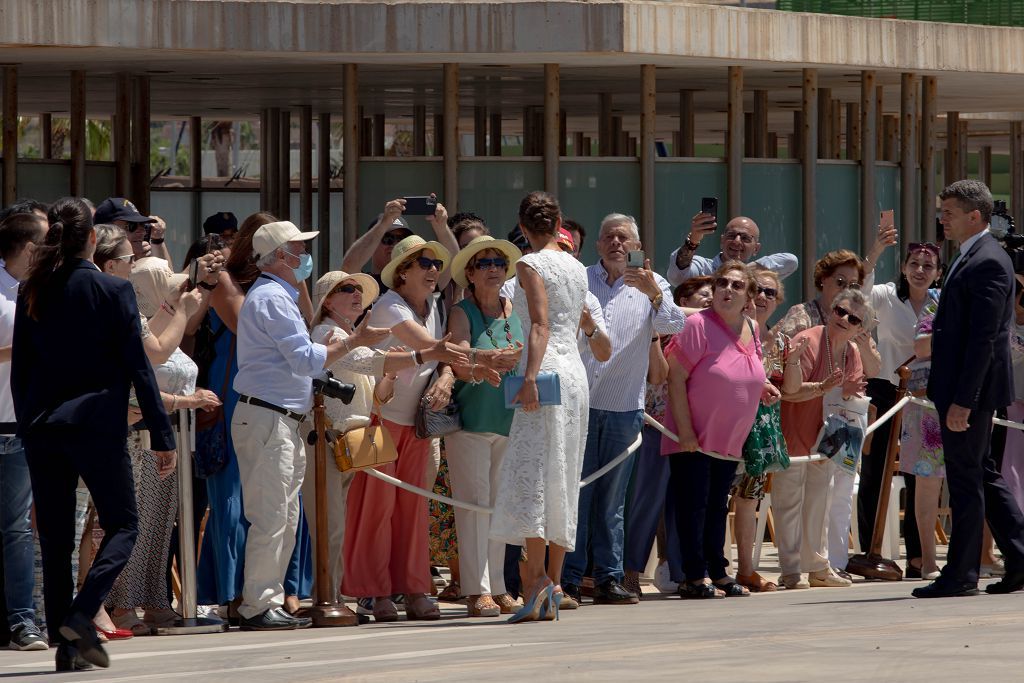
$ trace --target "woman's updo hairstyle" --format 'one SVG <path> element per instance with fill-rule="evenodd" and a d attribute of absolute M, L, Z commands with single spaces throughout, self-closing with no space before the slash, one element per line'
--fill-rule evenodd
<path fill-rule="evenodd" d="M 522 201 L 519 210 L 519 223 L 525 229 L 536 235 L 556 235 L 559 227 L 561 216 L 560 206 L 555 198 L 546 192 L 537 191 L 529 193 Z"/>
<path fill-rule="evenodd" d="M 58 199 L 50 208 L 47 215 L 50 228 L 43 246 L 38 249 L 29 275 L 23 287 L 23 292 L 30 317 L 38 320 L 45 306 L 43 298 L 52 283 L 58 279 L 58 274 L 62 275 L 69 263 L 84 252 L 93 230 L 92 211 L 80 198 L 72 197 Z"/>

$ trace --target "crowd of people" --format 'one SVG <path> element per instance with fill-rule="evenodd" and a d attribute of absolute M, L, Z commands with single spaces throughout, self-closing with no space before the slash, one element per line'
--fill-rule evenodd
<path fill-rule="evenodd" d="M 166 225 L 123 198 L 19 202 L 0 213 L 0 421 L 4 594 L 13 650 L 56 649 L 58 671 L 109 665 L 102 641 L 148 635 L 178 619 L 172 579 L 178 524 L 193 524 L 199 543 L 197 598 L 205 613 L 251 631 L 310 627 L 300 602 L 311 596 L 314 559 L 326 563 L 330 597 L 352 621 L 438 620 L 440 599 L 464 602 L 468 618 L 508 616 L 511 623 L 555 619 L 585 602 L 629 606 L 643 598 L 640 580 L 657 541 L 656 589 L 688 600 L 745 597 L 754 592 L 849 586 L 850 529 L 856 514 L 860 547 L 868 548 L 886 463 L 889 424 L 865 438 L 868 399 L 880 415 L 897 403 L 901 366 L 910 367 L 909 392 L 934 399 L 935 407 L 907 406 L 901 424 L 899 463 L 907 488 L 906 577 L 933 580 L 914 591 L 920 597 L 971 594 L 984 571 L 1006 575 L 988 591 L 1007 592 L 1024 587 L 1024 454 L 1019 433 L 992 435 L 992 413 L 1024 416 L 1024 282 L 987 229 L 994 202 L 982 183 L 960 180 L 942 192 L 945 235 L 960 244 L 960 257 L 944 269 L 942 247 L 929 242 L 897 246 L 897 229 L 884 222 L 868 254 L 831 250 L 815 262 L 809 299 L 784 310 L 785 281 L 800 265 L 792 253 L 761 255 L 759 228 L 750 217 L 730 217 L 712 260 L 694 252 L 719 229 L 716 215 L 698 213 L 662 277 L 644 257 L 636 220 L 613 212 L 596 227 L 596 263 L 579 262 L 586 229 L 563 215 L 556 199 L 540 191 L 525 196 L 508 240 L 493 236 L 484 218 L 435 206 L 431 241 L 415 234 L 403 216 L 405 199 L 393 199 L 335 269 L 310 286 L 312 233 L 261 211 L 239 223 L 232 213 L 213 214 L 178 270 L 164 244 Z M 352 389 L 351 400 L 324 396 L 331 449 L 370 434 L 386 457 L 375 470 L 470 505 L 450 507 L 328 458 L 325 530 L 315 523 L 313 383 L 327 371 Z M 776 582 L 760 575 L 753 563 L 757 515 L 770 489 L 780 573 Z M 953 526 L 949 565 L 939 570 L 934 537 L 943 479 L 948 473 Z M 176 468 L 192 469 L 195 519 L 178 519 Z M 875 264 L 889 249 L 902 249 L 898 280 L 876 284 Z M 195 410 L 196 452 L 175 444 L 175 424 Z M 75 522 L 79 477 L 91 494 L 82 525 Z M 731 508 L 737 552 L 734 568 L 724 553 Z M 43 596 L 34 591 L 35 537 L 41 554 Z M 326 534 L 327 558 L 313 558 L 316 534 Z M 447 588 L 439 578 L 439 562 L 452 571 Z M 993 558 L 992 536 L 1006 562 Z"/>

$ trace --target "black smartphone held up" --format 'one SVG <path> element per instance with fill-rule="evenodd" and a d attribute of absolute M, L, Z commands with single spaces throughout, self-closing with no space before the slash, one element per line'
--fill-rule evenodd
<path fill-rule="evenodd" d="M 701 212 L 714 216 L 714 220 L 717 224 L 718 217 L 717 213 L 718 209 L 718 201 L 717 197 L 703 197 L 701 201 Z"/>
<path fill-rule="evenodd" d="M 644 266 L 645 254 L 643 250 L 632 250 L 627 253 L 627 267 L 636 268 L 643 268 Z"/>
<path fill-rule="evenodd" d="M 437 199 L 433 196 L 412 196 L 403 198 L 406 203 L 403 212 L 404 215 L 414 215 L 427 216 L 432 215 L 436 212 Z"/>
<path fill-rule="evenodd" d="M 199 264 L 198 258 L 192 260 L 189 267 L 187 289 L 190 291 L 196 288 L 198 284 Z"/>

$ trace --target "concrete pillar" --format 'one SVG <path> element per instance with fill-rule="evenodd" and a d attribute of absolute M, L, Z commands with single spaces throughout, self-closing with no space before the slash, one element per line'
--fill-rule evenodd
<path fill-rule="evenodd" d="M 2 152 L 3 184 L 3 205 L 7 206 L 14 202 L 17 197 L 17 169 L 18 119 L 18 71 L 16 65 L 3 66 Z"/>
<path fill-rule="evenodd" d="M 1011 200 L 1010 211 L 1013 216 L 1024 216 L 1024 124 L 1020 121 L 1012 121 L 1011 125 L 1010 144 Z"/>
<path fill-rule="evenodd" d="M 284 220 L 290 220 L 290 190 L 291 186 L 290 173 L 291 112 L 286 109 L 280 109 L 280 126 L 278 164 L 278 173 L 279 181 L 277 187 L 279 193 L 278 204 L 278 217 Z"/>
<path fill-rule="evenodd" d="M 305 232 L 313 229 L 313 122 L 312 107 L 308 105 L 300 105 L 299 110 L 300 133 L 299 138 L 299 228 Z"/>
<path fill-rule="evenodd" d="M 70 196 L 83 196 L 85 189 L 86 131 L 86 75 L 84 70 L 72 70 L 70 74 L 70 149 L 71 153 Z"/>
<path fill-rule="evenodd" d="M 933 76 L 922 77 L 921 96 L 921 126 L 920 149 L 921 163 L 920 180 L 921 209 L 920 213 L 921 235 L 923 240 L 935 242 L 937 237 L 935 222 L 936 209 L 935 204 L 936 195 L 935 178 L 935 142 L 937 122 L 937 79 Z"/>
<path fill-rule="evenodd" d="M 358 66 L 354 64 L 345 64 L 343 70 L 343 208 L 344 216 L 342 250 L 348 250 L 358 237 L 358 190 L 359 180 L 358 135 L 359 129 L 358 106 Z"/>
<path fill-rule="evenodd" d="M 133 77 L 134 95 L 133 99 L 132 146 L 132 180 L 130 197 L 141 213 L 148 215 L 150 210 L 149 196 L 150 192 L 150 77 L 145 75 Z"/>
<path fill-rule="evenodd" d="M 502 132 L 502 117 L 500 111 L 492 111 L 490 116 L 489 156 L 501 156 L 502 150 L 501 146 Z"/>
<path fill-rule="evenodd" d="M 604 157 L 613 156 L 616 145 L 615 134 L 613 129 L 612 112 L 612 97 L 611 93 L 601 93 L 599 96 L 599 122 L 598 145 L 598 156 Z"/>
<path fill-rule="evenodd" d="M 320 232 L 319 239 L 319 272 L 323 274 L 331 270 L 330 256 L 331 250 L 332 227 L 330 219 L 331 197 L 331 114 L 323 111 L 318 118 L 317 165 L 317 199 L 318 211 L 317 228 Z"/>
<path fill-rule="evenodd" d="M 944 183 L 948 185 L 956 180 L 960 179 L 960 145 L 959 138 L 960 134 L 959 117 L 959 112 L 953 111 L 949 111 L 946 117 L 946 149 L 945 160 Z"/>
<path fill-rule="evenodd" d="M 728 130 L 727 158 L 728 214 L 729 218 L 742 214 L 742 170 L 744 146 L 743 141 L 743 68 L 739 66 L 729 66 L 728 71 Z"/>
<path fill-rule="evenodd" d="M 901 79 L 900 101 L 901 105 L 900 128 L 900 244 L 906 244 L 920 239 L 920 226 L 916 218 L 918 202 L 916 190 L 917 180 L 917 167 L 918 155 L 917 150 L 916 81 L 913 73 L 902 73 Z"/>
<path fill-rule="evenodd" d="M 858 102 L 851 102 L 846 105 L 846 113 L 847 117 L 846 128 L 846 160 L 859 161 L 861 154 L 860 106 Z"/>
<path fill-rule="evenodd" d="M 865 253 L 874 242 L 877 232 L 877 223 L 875 193 L 875 171 L 878 135 L 877 106 L 878 102 L 875 84 L 875 71 L 863 71 L 861 79 L 861 129 L 863 142 L 861 152 L 861 173 L 860 220 L 861 228 L 860 253 Z"/>
<path fill-rule="evenodd" d="M 413 155 L 419 157 L 426 156 L 426 105 L 414 105 L 413 110 Z"/>
<path fill-rule="evenodd" d="M 817 110 L 818 114 L 817 129 L 817 145 L 819 158 L 831 158 L 831 127 L 832 123 L 831 112 L 831 88 L 818 88 L 818 95 Z"/>
<path fill-rule="evenodd" d="M 487 111 L 486 107 L 480 106 L 474 106 L 474 156 L 487 156 Z"/>
<path fill-rule="evenodd" d="M 819 139 L 817 127 L 819 120 L 818 104 L 820 100 L 818 88 L 818 74 L 816 69 L 804 69 L 802 85 L 802 108 L 799 133 L 802 164 L 802 236 L 801 262 L 803 275 L 803 288 L 805 299 L 814 291 L 813 266 L 817 258 L 816 229 L 816 176 L 818 157 L 817 147 Z"/>
<path fill-rule="evenodd" d="M 559 142 L 560 120 L 560 72 L 558 64 L 544 64 L 543 150 L 544 176 L 544 186 L 546 191 L 557 197 L 559 185 L 559 162 L 560 146 Z"/>
<path fill-rule="evenodd" d="M 978 178 L 988 186 L 991 187 L 992 177 L 992 146 L 986 145 L 979 148 Z"/>
<path fill-rule="evenodd" d="M 386 122 L 386 117 L 384 113 L 374 114 L 372 119 L 373 123 L 373 135 L 372 156 L 382 157 L 386 155 L 385 144 Z"/>
<path fill-rule="evenodd" d="M 753 156 L 759 158 L 764 158 L 768 156 L 768 110 L 769 106 L 767 90 L 754 90 L 754 97 L 753 124 Z"/>
<path fill-rule="evenodd" d="M 657 152 L 655 148 L 656 140 L 656 65 L 641 65 L 641 128 L 639 146 L 639 152 L 641 168 L 641 216 L 640 235 L 643 246 L 652 263 L 657 263 L 655 248 L 655 163 Z"/>
<path fill-rule="evenodd" d="M 693 157 L 695 153 L 695 123 L 694 90 L 679 90 L 679 145 L 674 155 L 681 157 Z"/>
<path fill-rule="evenodd" d="M 450 215 L 456 213 L 458 209 L 459 100 L 459 65 L 454 63 L 445 63 L 443 67 L 443 106 L 444 126 L 443 159 L 444 196 L 443 201 Z"/>

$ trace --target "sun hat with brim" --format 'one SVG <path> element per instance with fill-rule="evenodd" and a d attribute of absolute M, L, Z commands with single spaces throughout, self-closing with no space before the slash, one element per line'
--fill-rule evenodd
<path fill-rule="evenodd" d="M 475 238 L 456 254 L 452 261 L 452 277 L 460 287 L 468 287 L 469 283 L 466 274 L 466 268 L 475 256 L 480 252 L 492 249 L 500 252 L 507 257 L 508 263 L 505 280 L 509 279 L 515 275 L 515 265 L 522 256 L 522 252 L 511 241 L 496 239 L 487 235 L 482 235 Z"/>
<path fill-rule="evenodd" d="M 292 223 L 288 221 L 280 221 L 265 224 L 255 231 L 252 241 L 254 257 L 258 260 L 289 242 L 298 241 L 308 241 L 319 235 L 319 231 L 302 232 Z"/>
<path fill-rule="evenodd" d="M 153 318 L 159 311 L 161 306 L 174 290 L 178 289 L 189 277 L 183 273 L 174 273 L 166 260 L 155 257 L 144 257 L 136 262 L 129 276 L 129 280 L 135 292 L 140 313 L 147 318 Z"/>
<path fill-rule="evenodd" d="M 450 252 L 441 244 L 436 241 L 427 241 L 417 235 L 410 235 L 399 242 L 392 248 L 392 259 L 381 271 L 381 280 L 388 288 L 393 288 L 395 271 L 404 261 L 417 252 L 429 249 L 435 254 L 434 258 L 442 261 L 442 266 L 438 272 L 444 272 L 448 267 L 451 260 Z"/>
<path fill-rule="evenodd" d="M 379 295 L 379 286 L 372 276 L 363 273 L 349 274 L 342 271 L 330 271 L 319 278 L 314 287 L 314 297 L 316 301 L 316 308 L 311 327 L 315 326 L 322 321 L 325 313 L 324 306 L 326 300 L 339 285 L 346 281 L 351 281 L 362 287 L 362 307 L 364 311 Z"/>

